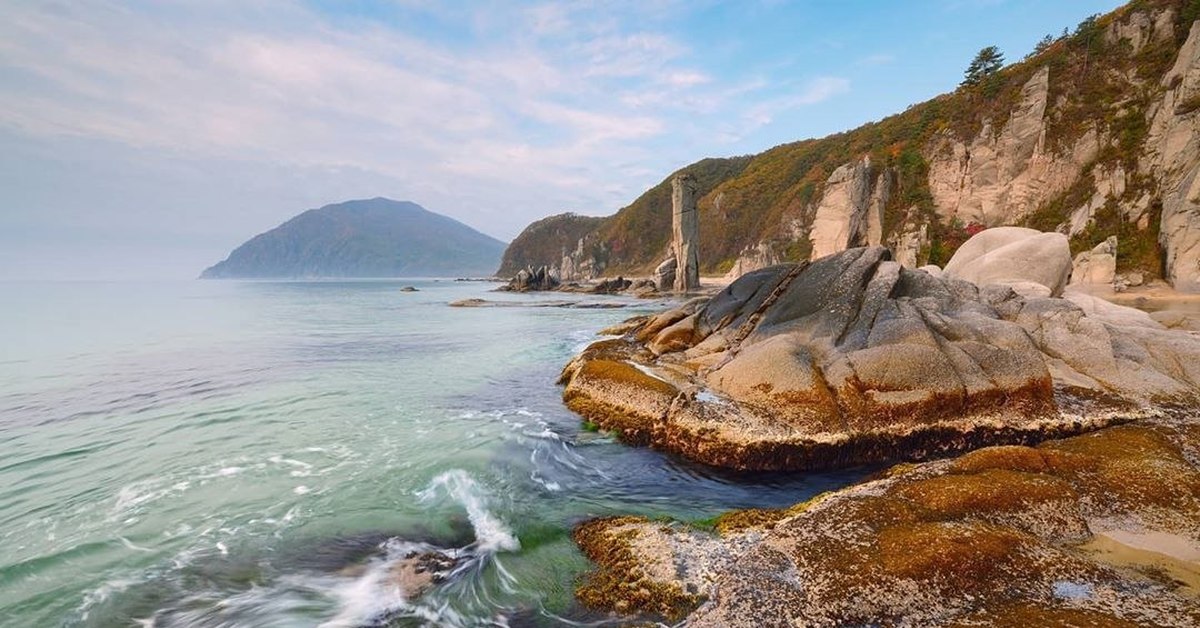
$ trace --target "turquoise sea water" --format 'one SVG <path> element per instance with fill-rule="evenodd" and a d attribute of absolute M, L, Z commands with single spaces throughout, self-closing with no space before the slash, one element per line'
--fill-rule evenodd
<path fill-rule="evenodd" d="M 492 284 L 429 280 L 332 282 L 0 283 L 0 626 L 280 626 L 553 625 L 604 620 L 575 607 L 570 591 L 588 565 L 569 540 L 570 526 L 591 516 L 633 513 L 698 520 L 737 507 L 788 505 L 861 477 L 861 473 L 731 476 L 582 430 L 578 417 L 563 408 L 555 380 L 562 365 L 604 326 L 665 303 L 592 297 L 629 305 L 628 309 L 449 308 L 447 302 L 472 297 L 533 302 L 555 297 L 489 294 Z M 462 559 L 460 568 L 425 596 L 408 600 L 387 576 L 393 561 L 414 549 L 442 551 Z"/>

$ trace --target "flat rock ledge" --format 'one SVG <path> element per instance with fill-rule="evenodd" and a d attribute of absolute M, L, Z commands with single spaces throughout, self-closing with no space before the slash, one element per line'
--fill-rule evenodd
<path fill-rule="evenodd" d="M 898 465 L 874 480 L 820 496 L 787 509 L 734 511 L 706 528 L 634 517 L 596 519 L 577 526 L 573 538 L 599 568 L 582 580 L 576 594 L 584 604 L 635 621 L 684 621 L 687 626 L 753 627 L 776 626 L 1200 626 L 1200 421 L 1152 419 L 1038 445 L 988 447 L 952 460 Z"/>
<path fill-rule="evenodd" d="M 652 446 L 705 464 L 743 470 L 809 470 L 873 463 L 922 460 L 997 444 L 1029 444 L 1166 413 L 1175 408 L 1195 408 L 1200 398 L 1200 337 L 1165 327 L 1135 310 L 1066 294 L 1066 298 L 1023 296 L 1004 284 L 983 285 L 900 266 L 883 247 L 855 248 L 808 263 L 780 265 L 748 273 L 711 298 L 701 297 L 659 315 L 635 318 L 603 332 L 611 337 L 592 344 L 566 366 L 562 374 L 565 404 L 588 420 L 631 444 Z"/>

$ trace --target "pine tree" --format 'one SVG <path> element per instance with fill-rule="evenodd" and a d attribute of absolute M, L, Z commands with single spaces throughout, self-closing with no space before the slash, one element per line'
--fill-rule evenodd
<path fill-rule="evenodd" d="M 1001 69 L 1004 60 L 1002 52 L 995 46 L 988 46 L 979 51 L 965 71 L 962 86 L 974 86 L 980 84 L 987 78 L 993 75 Z"/>

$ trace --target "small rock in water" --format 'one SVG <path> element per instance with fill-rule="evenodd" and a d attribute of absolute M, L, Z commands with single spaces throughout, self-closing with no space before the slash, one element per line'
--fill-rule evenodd
<path fill-rule="evenodd" d="M 423 594 L 431 587 L 444 581 L 453 570 L 460 563 L 460 559 L 437 551 L 418 552 L 413 551 L 392 565 L 390 569 L 390 579 L 410 598 L 417 597 Z"/>
<path fill-rule="evenodd" d="M 406 286 L 402 288 L 399 290 L 402 292 L 418 292 L 419 290 L 412 286 Z"/>

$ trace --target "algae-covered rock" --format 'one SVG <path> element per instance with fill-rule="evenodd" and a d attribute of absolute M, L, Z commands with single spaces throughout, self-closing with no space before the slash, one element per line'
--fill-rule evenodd
<path fill-rule="evenodd" d="M 591 521 L 581 527 L 590 541 L 583 548 L 599 565 L 580 590 L 580 599 L 592 607 L 628 615 L 648 613 L 674 618 L 695 605 L 683 624 L 690 626 L 1043 626 L 1193 626 L 1200 622 L 1200 471 L 1200 422 L 1153 420 L 1145 424 L 1119 426 L 1034 447 L 1005 446 L 980 449 L 953 460 L 901 466 L 877 480 L 840 490 L 788 509 L 739 511 L 717 518 L 717 535 L 637 518 Z M 1138 553 L 1160 557 L 1175 572 L 1127 558 Z M 1129 550 L 1119 561 L 1111 550 L 1115 545 Z M 604 595 L 593 594 L 602 583 Z"/>
<path fill-rule="evenodd" d="M 1000 283 L 981 286 L 960 279 L 909 269 L 891 261 L 886 248 L 856 248 L 806 264 L 785 264 L 749 273 L 710 299 L 700 299 L 622 328 L 623 338 L 603 342 L 610 356 L 589 370 L 580 367 L 601 357 L 589 349 L 563 371 L 567 403 L 591 422 L 629 435 L 627 441 L 648 444 L 711 465 L 741 469 L 813 469 L 906 459 L 915 460 L 995 444 L 1029 444 L 1155 413 L 1154 404 L 1195 402 L 1200 392 L 1200 338 L 1168 330 L 1137 311 L 1073 294 L 1072 299 L 1027 297 Z M 976 257 L 984 257 L 1013 245 L 1002 238 L 977 245 Z M 1019 229 L 1017 244 L 1031 239 Z"/>

